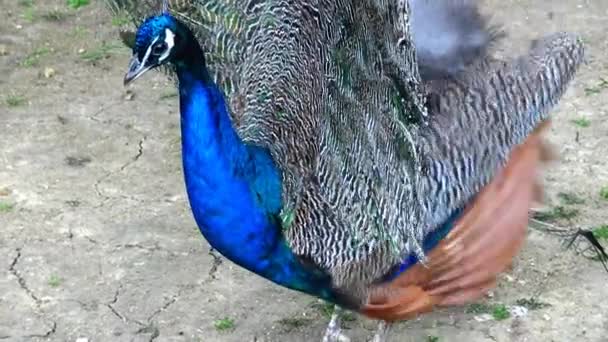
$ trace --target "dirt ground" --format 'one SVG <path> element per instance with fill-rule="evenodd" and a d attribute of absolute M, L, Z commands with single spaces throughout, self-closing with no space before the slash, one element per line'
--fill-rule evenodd
<path fill-rule="evenodd" d="M 284 290 L 209 253 L 209 246 L 200 235 L 190 214 L 182 180 L 176 90 L 162 74 L 152 73 L 139 80 L 128 92 L 121 84 L 130 53 L 117 42 L 116 19 L 111 18 L 100 0 L 74 11 L 63 1 L 0 0 L 0 253 L 0 341 L 318 341 L 328 321 L 327 308 L 310 297 Z M 561 157 L 546 174 L 549 219 L 565 227 L 597 227 L 608 223 L 608 194 L 600 195 L 602 187 L 608 186 L 608 43 L 608 3 L 604 0 L 545 1 L 541 0 L 486 0 L 487 10 L 506 26 L 509 36 L 501 51 L 508 56 L 522 51 L 531 39 L 552 31 L 565 30 L 581 33 L 588 45 L 588 61 L 555 112 L 551 138 Z M 526 248 L 515 264 L 514 270 L 502 278 L 498 289 L 482 304 L 440 311 L 397 325 L 390 340 L 426 342 L 461 341 L 608 341 L 608 276 L 598 262 L 565 249 L 558 237 L 531 229 Z M 363 341 L 373 333 L 374 322 L 353 315 L 346 325 L 353 341 Z"/>

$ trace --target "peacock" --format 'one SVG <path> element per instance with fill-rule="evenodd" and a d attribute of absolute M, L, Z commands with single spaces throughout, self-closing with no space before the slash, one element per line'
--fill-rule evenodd
<path fill-rule="evenodd" d="M 156 4 L 140 0 L 107 0 L 112 12 L 130 15 L 139 26 L 133 36 L 122 34 L 134 51 L 124 80 L 125 86 L 150 70 L 161 66 L 171 68 L 178 80 L 184 178 L 191 210 L 203 236 L 213 248 L 233 262 L 281 286 L 312 295 L 337 305 L 323 341 L 348 340 L 340 333 L 339 312 L 345 308 L 381 321 L 374 341 L 384 341 L 392 322 L 408 319 L 437 307 L 463 304 L 479 298 L 496 284 L 497 275 L 509 267 L 525 239 L 529 209 L 542 193 L 539 174 L 549 154 L 543 135 L 549 126 L 549 110 L 557 104 L 584 58 L 583 40 L 569 33 L 556 33 L 534 41 L 524 55 L 507 61 L 496 58 L 491 49 L 505 34 L 483 14 L 475 0 L 209 0 L 164 2 L 160 13 L 149 16 Z"/>

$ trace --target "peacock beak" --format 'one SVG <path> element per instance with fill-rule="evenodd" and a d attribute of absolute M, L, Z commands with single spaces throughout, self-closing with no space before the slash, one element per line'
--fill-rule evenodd
<path fill-rule="evenodd" d="M 129 65 L 129 69 L 125 75 L 123 82 L 125 86 L 129 84 L 150 69 L 151 67 L 147 67 L 139 61 L 137 54 L 134 54 L 131 59 Z"/>

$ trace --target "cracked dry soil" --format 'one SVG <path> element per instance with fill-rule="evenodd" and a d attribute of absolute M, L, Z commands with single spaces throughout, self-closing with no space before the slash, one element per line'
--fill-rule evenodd
<path fill-rule="evenodd" d="M 329 319 L 312 298 L 279 288 L 219 258 L 210 251 L 191 218 L 182 183 L 176 90 L 162 75 L 151 73 L 136 83 L 129 95 L 121 84 L 130 53 L 117 42 L 116 29 L 99 1 L 75 11 L 67 8 L 64 1 L 34 1 L 32 9 L 26 8 L 27 1 L 0 1 L 0 143 L 0 260 L 4 260 L 0 277 L 0 341 L 317 341 Z M 608 186 L 608 101 L 606 85 L 601 78 L 608 78 L 607 48 L 608 4 L 603 0 L 544 1 L 540 0 L 488 0 L 485 7 L 507 26 L 509 37 L 500 52 L 509 56 L 524 50 L 529 40 L 541 34 L 563 29 L 581 33 L 588 45 L 588 60 L 556 111 L 550 137 L 561 157 L 545 174 L 548 207 L 563 206 L 580 211 L 573 218 L 556 220 L 559 225 L 571 227 L 593 227 L 608 223 L 608 202 L 598 195 L 600 187 Z M 512 305 L 534 301 L 546 305 L 530 306 L 526 315 L 497 321 L 478 311 L 461 308 L 439 311 L 396 326 L 392 341 L 608 341 L 608 277 L 598 263 L 563 248 L 560 238 L 531 229 L 526 249 L 486 303 Z M 348 333 L 355 341 L 364 341 L 374 327 L 373 322 L 357 317 L 347 323 Z M 563 193 L 579 196 L 584 203 L 562 204 Z M 585 117 L 587 125 L 572 123 Z"/>

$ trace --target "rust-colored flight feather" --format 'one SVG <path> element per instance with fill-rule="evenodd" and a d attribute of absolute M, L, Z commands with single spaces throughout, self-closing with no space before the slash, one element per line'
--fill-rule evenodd
<path fill-rule="evenodd" d="M 497 275 L 510 267 L 514 257 L 521 249 L 526 235 L 529 209 L 535 202 L 541 199 L 542 187 L 538 177 L 542 165 L 552 157 L 547 145 L 542 138 L 542 133 L 548 128 L 548 122 L 544 122 L 525 142 L 513 150 L 505 166 L 496 176 L 493 181 L 482 189 L 445 239 L 429 253 L 426 265 L 416 264 L 391 282 L 378 285 L 373 289 L 368 301 L 361 311 L 369 317 L 390 321 L 409 319 L 439 306 L 461 305 L 478 299 L 495 286 Z"/>

